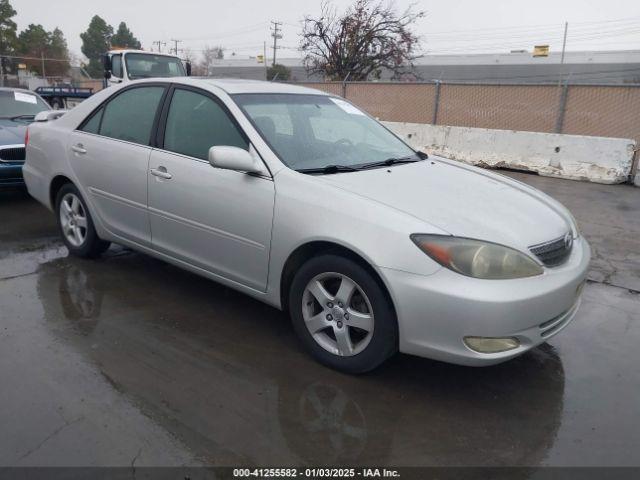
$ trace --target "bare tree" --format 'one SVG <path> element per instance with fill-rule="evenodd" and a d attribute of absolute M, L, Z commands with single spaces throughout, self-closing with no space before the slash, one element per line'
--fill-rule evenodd
<path fill-rule="evenodd" d="M 334 80 L 342 80 L 348 77 L 351 80 L 366 80 L 371 77 L 378 78 L 385 69 L 391 71 L 394 77 L 400 77 L 410 71 L 419 48 L 420 38 L 410 29 L 414 23 L 426 14 L 422 11 L 415 12 L 412 6 L 398 14 L 393 3 L 374 0 L 357 0 L 342 15 L 338 14 L 334 6 L 326 1 L 322 5 L 320 18 L 305 17 L 300 47 L 304 54 L 304 63 L 309 73 L 317 73 Z"/>
<path fill-rule="evenodd" d="M 180 50 L 182 60 L 191 64 L 191 74 L 194 76 L 202 76 L 206 75 L 206 71 L 202 67 L 201 65 L 197 63 L 197 59 L 196 55 L 192 49 L 188 47 Z"/>
<path fill-rule="evenodd" d="M 214 64 L 214 60 L 224 59 L 224 54 L 225 48 L 221 46 L 205 46 L 202 52 L 202 60 L 200 63 L 200 68 L 205 76 L 210 74 L 210 67 Z"/>

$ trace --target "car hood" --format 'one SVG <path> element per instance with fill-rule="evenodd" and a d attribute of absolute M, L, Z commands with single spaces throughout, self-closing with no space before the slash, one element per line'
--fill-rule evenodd
<path fill-rule="evenodd" d="M 532 188 L 513 180 L 455 162 L 431 158 L 425 161 L 357 172 L 318 176 L 325 182 L 378 202 L 415 217 L 452 235 L 490 241 L 522 249 L 561 237 L 571 230 L 571 220 L 545 195 Z"/>
<path fill-rule="evenodd" d="M 18 123 L 7 119 L 0 119 L 0 146 L 9 145 L 24 144 L 24 141 L 27 124 L 22 122 Z"/>

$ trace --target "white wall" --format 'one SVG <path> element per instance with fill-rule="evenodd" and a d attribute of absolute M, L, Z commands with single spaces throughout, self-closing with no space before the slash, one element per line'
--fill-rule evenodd
<path fill-rule="evenodd" d="M 415 148 L 430 153 L 480 166 L 494 168 L 502 167 L 536 172 L 542 175 L 602 183 L 620 183 L 628 181 L 631 170 L 635 144 L 634 140 L 612 138 L 502 130 L 496 130 L 462 127 L 436 126 L 427 124 L 384 122 L 389 128 Z"/>

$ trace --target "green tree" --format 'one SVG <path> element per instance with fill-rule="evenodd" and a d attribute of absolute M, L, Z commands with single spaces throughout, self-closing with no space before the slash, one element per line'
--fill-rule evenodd
<path fill-rule="evenodd" d="M 17 41 L 17 49 L 21 56 L 27 57 L 22 61 L 27 64 L 27 68 L 39 75 L 43 75 L 42 68 L 42 62 L 41 58 L 45 57 L 45 76 L 61 76 L 67 74 L 69 67 L 69 54 L 66 41 L 62 32 L 59 28 L 55 28 L 52 32 L 47 32 L 42 25 L 30 24 L 26 29 L 20 32 Z"/>
<path fill-rule="evenodd" d="M 29 58 L 21 59 L 22 63 L 26 64 L 28 69 L 42 76 L 42 63 L 39 59 L 46 56 L 46 52 L 49 41 L 49 35 L 42 25 L 38 24 L 29 24 L 27 28 L 20 32 L 17 43 L 19 54 Z"/>
<path fill-rule="evenodd" d="M 118 27 L 116 33 L 112 36 L 110 41 L 111 45 L 115 47 L 135 49 L 141 49 L 142 46 L 139 40 L 132 33 L 127 26 L 125 22 L 121 22 Z"/>
<path fill-rule="evenodd" d="M 67 43 L 63 33 L 57 26 L 49 35 L 49 42 L 46 55 L 48 58 L 58 60 L 46 62 L 46 69 L 47 75 L 61 75 L 65 74 L 69 71 L 70 65 L 69 53 Z"/>
<path fill-rule="evenodd" d="M 10 4 L 8 0 L 0 0 L 0 54 L 10 55 L 15 52 L 15 49 L 17 41 L 16 30 L 17 32 L 17 25 L 12 19 L 17 13 Z M 6 73 L 4 67 L 5 63 L 3 62 L 0 74 Z M 5 62 L 8 63 L 14 63 L 12 62 Z"/>
<path fill-rule="evenodd" d="M 281 64 L 275 64 L 267 69 L 267 80 L 271 81 L 272 80 L 282 81 L 286 81 L 290 79 L 291 73 L 290 69 L 285 66 Z"/>
<path fill-rule="evenodd" d="M 93 77 L 97 78 L 102 76 L 103 68 L 101 61 L 101 56 L 109 50 L 111 43 L 111 38 L 113 35 L 113 28 L 106 23 L 101 17 L 95 15 L 92 19 L 87 30 L 80 34 L 82 45 L 81 50 L 84 55 L 89 59 L 89 63 L 86 68 L 87 72 Z"/>

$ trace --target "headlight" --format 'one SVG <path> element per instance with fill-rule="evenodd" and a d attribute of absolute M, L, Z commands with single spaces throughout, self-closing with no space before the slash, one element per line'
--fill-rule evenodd
<path fill-rule="evenodd" d="M 438 263 L 460 274 L 481 279 L 509 279 L 529 277 L 542 274 L 544 270 L 533 259 L 518 251 L 508 247 L 489 242 L 449 236 L 422 234 L 414 234 L 410 237 L 420 249 Z"/>
<path fill-rule="evenodd" d="M 567 213 L 569 217 L 571 223 L 572 235 L 575 239 L 579 237 L 580 235 L 580 230 L 577 222 L 575 218 L 571 212 L 567 209 Z"/>

